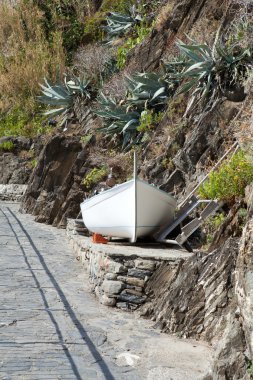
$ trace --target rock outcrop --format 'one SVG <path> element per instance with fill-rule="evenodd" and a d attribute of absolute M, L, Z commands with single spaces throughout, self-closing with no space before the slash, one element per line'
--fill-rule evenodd
<path fill-rule="evenodd" d="M 27 138 L 21 137 L 4 137 L 0 139 L 0 145 L 6 143 L 11 143 L 14 147 L 9 151 L 5 151 L 0 149 L 0 184 L 25 184 L 27 183 L 32 172 L 32 168 L 29 164 L 29 154 L 27 155 L 32 146 L 32 140 Z M 27 153 L 22 156 L 22 152 Z"/>
<path fill-rule="evenodd" d="M 84 198 L 84 194 L 81 183 L 84 175 L 88 168 L 84 166 L 88 157 L 88 150 L 83 150 L 79 137 L 68 137 L 57 135 L 49 141 L 42 151 L 39 157 L 38 164 L 30 181 L 28 187 L 26 194 L 23 200 L 23 210 L 37 216 L 35 221 L 51 224 L 60 227 L 66 226 L 66 217 L 77 217 L 80 210 L 80 204 Z"/>
<path fill-rule="evenodd" d="M 232 291 L 235 286 L 235 269 L 238 251 L 238 240 L 230 238 L 223 247 L 209 254 L 203 253 L 198 253 L 193 257 L 182 264 L 174 273 L 165 265 L 158 269 L 150 281 L 146 292 L 153 294 L 153 302 L 147 310 L 147 314 L 154 316 L 159 326 L 166 332 L 178 333 L 185 337 L 189 337 L 202 338 L 206 340 L 211 341 L 222 332 L 226 323 L 227 316 L 234 307 L 233 302 L 233 295 Z"/>
<path fill-rule="evenodd" d="M 178 334 L 183 337 L 193 337 L 211 342 L 215 350 L 213 366 L 213 380 L 247 380 L 252 379 L 253 341 L 253 324 L 252 320 L 253 294 L 253 219 L 251 218 L 244 228 L 242 238 L 229 238 L 221 247 L 210 253 L 199 253 L 185 262 L 173 272 L 165 263 L 158 268 L 149 281 L 146 290 L 147 295 L 154 298 L 149 305 L 144 306 L 142 313 L 156 321 L 156 325 L 166 332 Z"/>

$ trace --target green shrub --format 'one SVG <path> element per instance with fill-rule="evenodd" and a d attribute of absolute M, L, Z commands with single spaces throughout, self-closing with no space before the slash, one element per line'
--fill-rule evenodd
<path fill-rule="evenodd" d="M 150 32 L 152 27 L 148 27 L 145 23 L 140 24 L 142 25 L 136 25 L 133 32 L 133 36 L 129 37 L 125 43 L 121 46 L 118 48 L 117 55 L 117 66 L 120 70 L 124 68 L 125 66 L 128 53 L 145 39 Z"/>
<path fill-rule="evenodd" d="M 4 151 L 10 151 L 14 150 L 15 146 L 15 144 L 11 141 L 7 141 L 0 144 L 0 152 L 1 150 Z"/>
<path fill-rule="evenodd" d="M 83 182 L 87 189 L 89 189 L 93 186 L 97 184 L 102 180 L 108 175 L 108 168 L 106 167 L 102 167 L 100 168 L 95 168 L 90 171 L 84 179 Z"/>
<path fill-rule="evenodd" d="M 91 140 L 93 136 L 92 134 L 88 134 L 88 135 L 83 136 L 80 138 L 80 142 L 85 145 L 89 143 Z"/>
<path fill-rule="evenodd" d="M 127 93 L 124 99 L 119 104 L 114 98 L 108 97 L 101 93 L 97 100 L 100 106 L 100 110 L 96 110 L 96 114 L 103 119 L 104 128 L 99 129 L 108 136 L 116 137 L 122 140 L 122 145 L 123 149 L 127 150 L 133 145 L 147 142 L 149 138 L 149 132 L 158 125 L 163 116 L 162 112 L 169 96 L 173 93 L 174 88 L 166 79 L 163 75 L 155 73 L 138 73 L 126 78 L 127 86 Z"/>
<path fill-rule="evenodd" d="M 141 115 L 138 128 L 136 129 L 140 132 L 148 132 L 155 128 L 161 121 L 164 115 L 163 112 L 155 113 L 154 110 L 144 110 L 141 114 Z"/>
<path fill-rule="evenodd" d="M 167 102 L 169 96 L 173 95 L 174 91 L 174 83 L 171 83 L 163 74 L 159 73 L 149 73 L 137 73 L 126 77 L 127 89 L 128 96 L 127 97 L 127 104 L 136 107 L 137 109 L 152 108 L 158 110 L 164 107 Z"/>
<path fill-rule="evenodd" d="M 29 164 L 30 164 L 30 167 L 34 169 L 37 165 L 38 161 L 36 159 L 32 159 L 34 160 L 31 160 Z"/>
<path fill-rule="evenodd" d="M 125 45 L 120 46 L 117 51 L 117 67 L 120 71 L 121 70 L 125 67 L 127 56 L 131 49 L 135 47 L 136 46 L 135 41 L 131 38 L 130 38 L 123 44 Z"/>
<path fill-rule="evenodd" d="M 89 42 L 102 41 L 104 38 L 105 33 L 102 27 L 103 24 L 105 20 L 105 14 L 101 12 L 97 12 L 95 15 L 91 16 L 85 18 L 84 35 L 85 40 L 88 40 Z"/>
<path fill-rule="evenodd" d="M 18 136 L 33 137 L 40 133 L 44 132 L 42 125 L 45 118 L 39 115 L 33 115 L 18 107 L 9 112 L 1 115 L 0 120 L 0 137 L 9 136 Z"/>
<path fill-rule="evenodd" d="M 208 218 L 205 222 L 203 226 L 206 236 L 206 241 L 208 244 L 212 243 L 214 236 L 215 233 L 219 228 L 222 224 L 226 218 L 226 216 L 221 212 L 222 213 L 217 213 L 217 214 Z"/>
<path fill-rule="evenodd" d="M 222 164 L 218 170 L 211 173 L 209 178 L 199 189 L 199 193 L 200 197 L 208 199 L 216 199 L 225 201 L 229 202 L 234 201 L 236 197 L 244 198 L 245 192 L 245 187 L 253 181 L 253 166 L 248 160 L 245 155 L 243 151 L 240 150 L 228 161 Z"/>
<path fill-rule="evenodd" d="M 104 12 L 117 12 L 126 13 L 131 5 L 135 4 L 135 0 L 104 0 L 100 8 L 101 11 Z"/>
<path fill-rule="evenodd" d="M 81 44 L 84 34 L 84 17 L 90 12 L 90 6 L 87 1 L 77 0 L 42 0 L 25 0 L 29 4 L 36 4 L 39 9 L 43 12 L 43 18 L 42 20 L 45 32 L 49 41 L 52 39 L 53 33 L 60 32 L 62 36 L 63 46 L 67 55 L 68 61 L 71 61 L 73 51 Z"/>

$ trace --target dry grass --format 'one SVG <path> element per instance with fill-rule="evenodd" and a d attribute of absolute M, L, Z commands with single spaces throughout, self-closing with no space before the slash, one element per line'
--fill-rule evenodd
<path fill-rule="evenodd" d="M 80 47 L 76 53 L 74 57 L 74 61 L 75 63 L 74 67 L 78 72 L 80 74 L 84 74 L 92 81 L 97 82 L 103 75 L 106 69 L 106 66 L 113 56 L 113 51 L 108 46 L 97 43 L 98 44 L 91 44 Z"/>
<path fill-rule="evenodd" d="M 126 79 L 126 75 L 130 75 L 128 69 L 123 70 L 125 71 L 121 71 L 115 74 L 104 84 L 102 88 L 102 93 L 103 91 L 104 95 L 109 96 L 114 98 L 118 101 L 120 102 L 121 100 L 125 98 L 126 93 L 127 89 L 126 82 L 125 77 Z"/>
<path fill-rule="evenodd" d="M 4 1 L 0 6 L 0 94 L 0 109 L 3 113 L 14 105 L 24 105 L 29 110 L 33 106 L 34 100 L 33 100 L 39 89 L 38 83 L 42 82 L 45 76 L 53 79 L 64 70 L 65 55 L 62 46 L 61 33 L 55 33 L 50 44 L 45 37 L 42 24 L 42 14 L 36 6 L 26 5 L 22 3 L 14 8 Z"/>
<path fill-rule="evenodd" d="M 204 16 L 198 19 L 198 20 L 193 26 L 189 34 L 190 37 L 195 40 L 199 43 L 206 43 L 210 46 L 212 46 L 220 24 L 220 23 L 221 22 L 210 15 L 208 16 Z M 203 30 L 208 30 L 208 33 L 203 33 Z"/>
<path fill-rule="evenodd" d="M 154 26 L 159 32 L 163 27 L 170 17 L 172 15 L 175 3 L 175 0 L 170 0 L 166 5 L 162 7 L 156 19 Z"/>

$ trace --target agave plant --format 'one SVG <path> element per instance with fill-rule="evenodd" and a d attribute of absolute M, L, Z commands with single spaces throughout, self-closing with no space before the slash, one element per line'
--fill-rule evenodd
<path fill-rule="evenodd" d="M 139 109 L 143 109 L 149 107 L 154 108 L 159 106 L 164 105 L 167 99 L 173 92 L 175 86 L 173 82 L 168 81 L 165 77 L 160 74 L 154 73 L 138 73 L 126 78 L 128 90 L 127 103 Z"/>
<path fill-rule="evenodd" d="M 142 19 L 140 15 L 136 14 L 134 10 L 132 9 L 128 15 L 120 13 L 112 12 L 111 11 L 110 15 L 106 18 L 107 24 L 104 28 L 107 33 L 108 39 L 110 40 L 117 36 L 121 36 L 130 30 L 135 24 L 139 23 Z"/>
<path fill-rule="evenodd" d="M 191 39 L 192 44 L 187 45 L 180 41 L 176 42 L 179 48 L 186 58 L 183 64 L 184 68 L 178 75 L 181 80 L 186 80 L 184 84 L 180 87 L 179 93 L 183 93 L 194 90 L 187 109 L 187 114 L 193 105 L 197 106 L 200 102 L 204 105 L 209 101 L 213 102 L 222 95 L 224 95 L 227 89 L 235 87 L 239 83 L 241 78 L 245 75 L 246 70 L 251 66 L 250 59 L 251 54 L 249 49 L 235 49 L 235 46 L 227 47 L 220 42 L 216 42 L 212 49 L 206 44 L 199 44 L 192 40 Z"/>
<path fill-rule="evenodd" d="M 76 97 L 80 96 L 90 100 L 89 82 L 84 79 L 82 80 L 74 76 L 70 79 L 67 78 L 67 75 L 65 75 L 63 83 L 59 82 L 53 85 L 45 77 L 45 85 L 40 84 L 42 91 L 43 95 L 37 97 L 38 101 L 46 105 L 57 107 L 45 112 L 45 115 L 52 115 L 56 116 L 62 114 L 67 114 L 72 108 Z"/>
<path fill-rule="evenodd" d="M 136 111 L 130 110 L 129 107 L 117 104 L 116 100 L 110 97 L 106 97 L 102 92 L 97 99 L 100 106 L 100 110 L 96 110 L 96 114 L 104 119 L 104 127 L 100 129 L 107 136 L 122 135 L 122 145 L 124 149 L 128 149 L 132 145 L 138 142 L 139 138 L 139 134 L 137 129 L 139 125 L 140 113 Z"/>

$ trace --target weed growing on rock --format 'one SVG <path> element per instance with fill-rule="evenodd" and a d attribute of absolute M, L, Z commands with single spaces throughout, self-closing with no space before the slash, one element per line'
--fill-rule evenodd
<path fill-rule="evenodd" d="M 83 136 L 81 137 L 80 140 L 82 144 L 87 145 L 91 140 L 93 136 L 92 134 L 87 134 L 89 135 Z"/>
<path fill-rule="evenodd" d="M 36 159 L 32 159 L 34 160 L 31 160 L 29 164 L 31 168 L 33 168 L 34 169 L 37 165 L 38 161 Z"/>
<path fill-rule="evenodd" d="M 109 12 L 113 12 L 126 13 L 129 11 L 129 7 L 135 2 L 132 0 L 104 0 L 98 12 L 87 15 L 84 20 L 84 34 L 83 39 L 87 42 L 95 42 L 104 40 L 105 36 L 105 32 L 104 27 L 106 23 L 106 17 Z"/>
<path fill-rule="evenodd" d="M 118 69 L 122 70 L 125 66 L 129 52 L 143 41 L 151 31 L 151 27 L 147 26 L 144 22 L 140 25 L 136 25 L 134 29 L 133 34 L 132 36 L 128 38 L 124 44 L 118 48 L 117 55 L 117 65 Z"/>
<path fill-rule="evenodd" d="M 216 171 L 211 173 L 208 180 L 199 188 L 199 194 L 201 198 L 208 199 L 216 199 L 225 201 L 229 203 L 234 202 L 237 197 L 243 198 L 245 194 L 245 187 L 250 184 L 253 180 L 253 165 L 249 161 L 242 150 L 240 150 L 228 161 L 222 164 L 220 168 Z"/>
<path fill-rule="evenodd" d="M 154 110 L 145 110 L 141 113 L 140 122 L 140 123 L 137 129 L 140 132 L 149 132 L 153 129 L 157 127 L 157 126 L 161 121 L 164 115 L 163 112 L 155 113 Z"/>
<path fill-rule="evenodd" d="M 95 168 L 90 171 L 84 179 L 83 182 L 87 189 L 89 189 L 100 182 L 102 180 L 108 175 L 108 168 L 106 167 L 103 167 L 99 168 Z"/>
<path fill-rule="evenodd" d="M 9 152 L 13 151 L 15 147 L 15 144 L 11 141 L 8 141 L 0 143 L 0 151 L 4 151 Z"/>
<path fill-rule="evenodd" d="M 103 2 L 100 9 L 101 9 L 102 12 L 116 12 L 125 13 L 130 9 L 128 8 L 136 2 L 133 0 L 103 0 Z"/>
<path fill-rule="evenodd" d="M 217 213 L 217 214 L 209 218 L 205 222 L 203 226 L 203 231 L 205 232 L 206 238 L 206 242 L 209 244 L 211 244 L 213 240 L 215 232 L 216 232 L 225 220 L 226 218 L 226 216 L 221 212 L 222 213 Z"/>
<path fill-rule="evenodd" d="M 104 39 L 105 33 L 102 27 L 102 26 L 105 21 L 105 15 L 102 13 L 98 12 L 94 15 L 86 17 L 85 22 L 84 33 L 84 37 L 86 41 L 90 42 L 94 42 L 101 41 Z"/>

